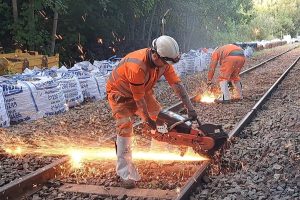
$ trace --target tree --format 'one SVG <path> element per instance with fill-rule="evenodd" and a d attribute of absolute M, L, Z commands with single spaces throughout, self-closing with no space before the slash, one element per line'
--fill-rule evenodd
<path fill-rule="evenodd" d="M 18 18 L 18 13 L 17 4 L 17 0 L 12 0 L 13 14 L 14 20 L 14 22 L 15 24 Z"/>

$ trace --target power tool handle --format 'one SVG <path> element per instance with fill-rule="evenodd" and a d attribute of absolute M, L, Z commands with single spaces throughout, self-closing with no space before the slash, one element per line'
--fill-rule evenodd
<path fill-rule="evenodd" d="M 199 126 L 201 126 L 201 123 L 198 118 L 196 120 Z"/>
<path fill-rule="evenodd" d="M 177 126 L 191 120 L 190 118 L 186 118 L 186 119 L 179 121 L 175 123 L 170 126 L 169 126 L 168 130 L 171 130 Z"/>

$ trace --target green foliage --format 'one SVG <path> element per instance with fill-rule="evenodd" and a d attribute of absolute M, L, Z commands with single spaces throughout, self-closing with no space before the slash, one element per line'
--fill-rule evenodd
<path fill-rule="evenodd" d="M 214 43 L 215 46 L 222 45 L 226 44 L 241 41 L 239 42 L 248 41 L 250 37 L 251 38 L 252 31 L 247 24 L 241 25 L 242 24 L 237 24 L 232 21 L 228 21 L 230 22 L 227 22 L 227 31 L 218 31 L 214 34 L 216 43 Z"/>
<path fill-rule="evenodd" d="M 17 47 L 26 48 L 24 49 L 33 50 L 39 50 L 44 49 L 47 44 L 50 37 L 49 31 L 48 30 L 44 28 L 44 22 L 39 15 L 36 15 L 36 12 L 42 8 L 42 1 L 40 0 L 41 1 L 34 0 L 36 1 L 30 1 L 30 3 L 28 3 L 24 1 L 19 7 L 20 12 L 19 13 L 19 18 L 17 22 L 13 25 L 13 30 L 14 34 L 13 36 L 14 40 L 17 44 Z"/>
<path fill-rule="evenodd" d="M 11 9 L 6 1 L 0 0 L 0 37 L 0 47 L 3 46 L 10 46 L 11 44 L 9 38 L 11 38 L 10 32 L 11 30 L 12 20 L 13 22 L 12 16 Z M 8 50 L 10 49 L 9 47 Z M 1 39 L 2 38 L 4 39 Z"/>
<path fill-rule="evenodd" d="M 255 9 L 255 16 L 252 21 L 251 25 L 257 27 L 261 31 L 257 38 L 273 38 L 275 37 L 280 38 L 284 34 L 290 34 L 294 36 L 299 32 L 300 12 L 300 0 L 282 0 L 272 1 L 267 0 L 260 2 L 256 2 Z"/>
<path fill-rule="evenodd" d="M 11 0 L 0 0 L 0 43 L 6 49 L 13 49 L 17 46 L 29 50 L 37 50 L 43 53 L 49 53 L 50 49 L 54 11 L 58 11 L 58 23 L 56 45 L 56 52 L 60 53 L 61 61 L 69 65 L 75 62 L 85 59 L 106 59 L 115 54 L 122 56 L 130 51 L 148 46 L 153 39 L 161 34 L 162 28 L 161 20 L 166 11 L 171 10 L 165 17 L 166 23 L 164 27 L 165 34 L 172 36 L 178 41 L 182 51 L 203 47 L 211 47 L 217 45 L 239 41 L 244 41 L 273 38 L 288 34 L 296 35 L 299 31 L 300 23 L 300 0 L 252 0 L 220 0 L 216 1 L 206 0 L 86 0 L 18 0 L 18 21 L 14 24 L 12 13 L 12 5 Z"/>

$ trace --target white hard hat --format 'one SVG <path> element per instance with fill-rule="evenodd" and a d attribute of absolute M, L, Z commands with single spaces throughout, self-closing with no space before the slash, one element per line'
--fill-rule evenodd
<path fill-rule="evenodd" d="M 169 64 L 173 64 L 179 61 L 180 57 L 179 47 L 177 42 L 173 38 L 169 36 L 163 35 L 153 40 L 152 45 L 152 49 L 156 51 L 159 56 L 163 59 Z"/>

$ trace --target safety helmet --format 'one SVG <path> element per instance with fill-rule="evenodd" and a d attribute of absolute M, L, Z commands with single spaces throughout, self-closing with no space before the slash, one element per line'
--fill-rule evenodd
<path fill-rule="evenodd" d="M 169 36 L 163 35 L 153 40 L 152 45 L 152 49 L 158 54 L 161 59 L 165 60 L 168 64 L 172 64 L 177 63 L 180 59 L 180 55 L 178 43 L 173 38 Z"/>

